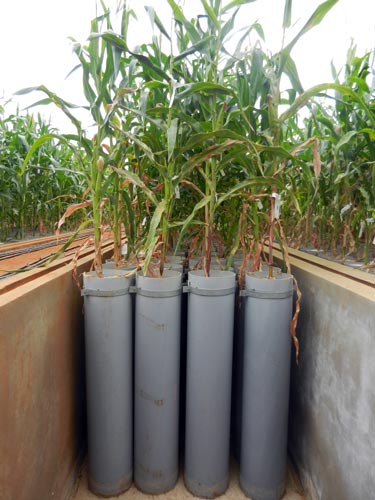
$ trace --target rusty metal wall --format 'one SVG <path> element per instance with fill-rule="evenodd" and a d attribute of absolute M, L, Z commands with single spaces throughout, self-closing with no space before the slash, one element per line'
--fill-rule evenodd
<path fill-rule="evenodd" d="M 85 448 L 84 349 L 82 302 L 79 291 L 72 278 L 72 267 L 68 265 L 0 296 L 0 500 L 45 500 L 51 498 L 58 500 L 66 500 L 72 491 Z M 91 257 L 81 260 L 78 271 L 82 272 L 90 266 Z"/>

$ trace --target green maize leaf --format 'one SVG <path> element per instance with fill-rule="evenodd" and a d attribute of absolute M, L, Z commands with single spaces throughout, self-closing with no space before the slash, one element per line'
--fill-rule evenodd
<path fill-rule="evenodd" d="M 126 41 L 126 38 L 128 31 L 130 19 L 130 15 L 131 16 L 136 20 L 137 20 L 135 13 L 132 9 L 128 9 L 126 5 L 127 4 L 123 4 L 123 10 L 121 20 L 121 35 Z"/>
<path fill-rule="evenodd" d="M 202 167 L 198 166 L 197 169 L 198 171 L 204 179 L 206 185 L 211 193 L 214 191 L 214 188 L 212 180 L 208 177 L 206 173 Z M 222 165 L 220 162 L 220 166 Z"/>
<path fill-rule="evenodd" d="M 184 223 L 184 221 L 177 221 L 173 222 L 170 222 L 169 224 L 169 228 L 177 228 L 181 227 Z M 199 219 L 193 219 L 190 224 L 191 225 L 202 225 L 200 226 L 206 225 L 206 223 Z M 175 254 L 178 249 L 177 244 L 176 247 Z"/>
<path fill-rule="evenodd" d="M 49 90 L 43 85 L 36 87 L 30 87 L 16 92 L 16 95 L 23 95 L 35 91 L 39 91 L 43 92 L 50 98 L 52 103 L 62 110 L 64 113 L 71 121 L 76 127 L 81 132 L 81 123 L 69 110 L 69 108 L 79 108 L 79 107 L 64 100 L 60 98 L 55 94 Z"/>
<path fill-rule="evenodd" d="M 138 175 L 128 170 L 118 168 L 118 167 L 111 166 L 111 169 L 115 171 L 118 175 L 127 179 L 134 184 L 139 187 L 152 202 L 156 207 L 158 205 L 158 201 L 152 190 L 148 188 L 144 182 L 142 181 Z"/>
<path fill-rule="evenodd" d="M 9 201 L 13 201 L 13 199 L 14 199 L 12 195 L 7 193 L 1 193 L 0 191 L 0 197 L 3 199 L 5 199 Z M 0 167 L 1 169 L 1 165 Z"/>
<path fill-rule="evenodd" d="M 30 147 L 29 143 L 27 142 L 26 138 L 23 134 L 19 134 L 18 137 L 19 141 L 22 143 L 26 150 L 27 151 L 29 151 Z"/>
<path fill-rule="evenodd" d="M 107 31 L 103 33 L 92 33 L 89 38 L 89 39 L 94 38 L 102 38 L 108 42 L 115 46 L 119 49 L 126 52 L 128 49 L 127 45 L 123 37 L 118 35 L 115 33 L 111 31 Z"/>
<path fill-rule="evenodd" d="M 336 152 L 343 146 L 349 142 L 354 136 L 358 134 L 358 132 L 356 131 L 350 131 L 345 134 L 341 138 L 336 145 L 335 149 L 336 151 Z"/>
<path fill-rule="evenodd" d="M 265 146 L 260 144 L 254 143 L 254 148 L 259 152 L 266 152 L 271 154 L 271 156 L 276 157 L 280 157 L 292 159 L 295 158 L 286 149 L 280 146 Z"/>
<path fill-rule="evenodd" d="M 206 196 L 200 200 L 194 207 L 192 211 L 188 217 L 183 221 L 182 226 L 179 233 L 179 237 L 176 245 L 176 249 L 178 249 L 181 242 L 182 238 L 186 231 L 192 223 L 197 212 L 204 207 L 210 202 L 210 196 Z"/>
<path fill-rule="evenodd" d="M 147 274 L 148 267 L 153 253 L 154 248 L 159 238 L 155 235 L 160 223 L 162 216 L 166 209 L 166 202 L 167 201 L 163 200 L 158 203 L 153 214 L 148 231 L 147 239 L 145 245 L 146 255 L 144 267 L 144 274 Z"/>
<path fill-rule="evenodd" d="M 86 177 L 86 175 L 84 172 L 80 172 L 76 170 L 74 170 L 64 167 L 54 167 L 54 172 L 59 172 L 70 173 L 78 177 L 83 176 L 81 177 Z M 33 166 L 30 168 L 39 169 L 37 168 L 41 169 L 42 168 L 37 166 Z"/>
<path fill-rule="evenodd" d="M 335 125 L 333 121 L 328 118 L 323 116 L 319 116 L 319 114 L 316 118 L 318 122 L 322 123 L 325 127 L 327 127 L 334 137 L 338 137 L 335 129 Z"/>
<path fill-rule="evenodd" d="M 68 78 L 79 69 L 81 68 L 81 64 L 78 64 L 71 69 L 65 78 L 66 79 Z"/>
<path fill-rule="evenodd" d="M 238 7 L 242 5 L 252 3 L 257 0 L 232 0 L 232 1 L 227 4 L 227 5 L 223 7 L 222 12 L 223 14 L 235 7 Z"/>
<path fill-rule="evenodd" d="M 170 161 L 174 151 L 176 140 L 178 128 L 178 118 L 176 118 L 171 121 L 170 127 L 169 125 L 167 132 L 168 148 L 168 161 Z"/>
<path fill-rule="evenodd" d="M 228 191 L 223 195 L 219 197 L 216 203 L 216 208 L 226 200 L 229 199 L 236 193 L 243 190 L 248 187 L 253 186 L 276 186 L 280 189 L 284 188 L 283 187 L 283 183 L 277 179 L 270 177 L 260 177 L 247 180 L 243 181 L 237 184 Z"/>
<path fill-rule="evenodd" d="M 103 10 L 103 14 L 99 16 L 96 18 L 99 22 L 104 20 L 107 19 L 109 23 L 110 22 L 109 17 L 110 12 L 108 7 L 105 4 L 103 0 L 100 0 L 100 3 Z"/>
<path fill-rule="evenodd" d="M 215 27 L 218 31 L 219 31 L 221 27 L 220 22 L 214 10 L 209 4 L 207 1 L 208 0 L 201 0 L 201 4 L 202 3 L 208 17 L 211 22 Z"/>
<path fill-rule="evenodd" d="M 290 28 L 291 24 L 292 12 L 292 0 L 285 0 L 283 22 L 282 26 L 284 30 L 288 28 Z"/>
<path fill-rule="evenodd" d="M 233 90 L 225 86 L 218 84 L 210 82 L 200 82 L 198 83 L 192 83 L 187 85 L 185 90 L 179 94 L 179 98 L 185 97 L 192 93 L 201 93 L 205 95 L 219 94 L 222 95 L 229 95 L 234 96 L 235 94 Z"/>
<path fill-rule="evenodd" d="M 150 89 L 164 89 L 169 87 L 169 84 L 166 82 L 162 82 L 158 80 L 153 80 L 144 83 L 144 87 Z M 165 107 L 164 109 L 166 109 Z"/>
<path fill-rule="evenodd" d="M 239 142 L 237 144 L 247 143 L 248 141 L 245 137 L 235 132 L 228 129 L 220 129 L 213 132 L 205 132 L 194 134 L 190 138 L 180 150 L 181 153 L 193 149 L 197 146 L 201 145 L 207 141 L 211 142 L 216 139 L 232 139 Z"/>
<path fill-rule="evenodd" d="M 113 47 L 113 61 L 114 71 L 113 80 L 115 81 L 121 69 L 121 58 L 122 52 L 118 47 L 114 46 Z M 129 66 L 130 69 L 131 65 L 131 63 Z"/>
<path fill-rule="evenodd" d="M 171 77 L 164 71 L 158 66 L 157 66 L 147 57 L 143 55 L 139 54 L 133 52 L 128 49 L 127 51 L 134 57 L 144 66 L 149 68 L 156 74 L 168 82 L 171 80 Z"/>
<path fill-rule="evenodd" d="M 167 0 L 171 8 L 172 8 L 173 14 L 176 20 L 177 21 L 182 24 L 183 24 L 187 21 L 180 6 L 173 1 L 175 0 Z"/>
<path fill-rule="evenodd" d="M 14 93 L 16 94 L 13 95 L 23 95 L 34 92 L 35 91 L 40 91 L 53 96 L 57 97 L 57 96 L 47 89 L 44 85 L 40 85 L 40 86 L 24 88 Z M 74 109 L 75 108 L 81 108 L 81 106 L 68 102 L 60 98 L 58 98 L 62 105 L 66 106 L 65 107 Z M 54 101 L 51 96 L 51 101 L 51 102 L 55 102 Z"/>
<path fill-rule="evenodd" d="M 18 176 L 22 176 L 25 172 L 29 162 L 34 153 L 44 144 L 47 142 L 51 141 L 53 139 L 58 139 L 62 141 L 62 142 L 66 142 L 65 141 L 59 134 L 48 133 L 40 137 L 33 143 L 28 152 L 23 162 L 21 169 Z"/>
<path fill-rule="evenodd" d="M 375 126 L 375 118 L 370 109 L 360 96 L 348 86 L 334 83 L 324 83 L 315 86 L 302 93 L 288 109 L 279 117 L 279 121 L 283 123 L 296 114 L 298 110 L 306 105 L 310 99 L 319 95 L 328 90 L 335 90 L 340 94 L 349 96 L 360 105 L 360 106 L 365 112 L 374 128 Z"/>
<path fill-rule="evenodd" d="M 336 68 L 333 63 L 333 61 L 331 61 L 330 66 L 331 70 L 331 74 L 334 81 L 337 83 L 339 82 L 338 78 L 338 74 Z"/>
<path fill-rule="evenodd" d="M 294 38 L 280 53 L 281 59 L 278 74 L 279 78 L 284 69 L 284 66 L 293 48 L 301 37 L 310 30 L 321 22 L 327 14 L 339 0 L 327 0 L 318 6 L 305 24 L 300 31 Z"/>
<path fill-rule="evenodd" d="M 93 222 L 91 219 L 85 220 L 87 221 L 82 222 L 78 228 L 74 233 L 68 240 L 58 251 L 58 252 L 53 255 L 42 267 L 47 266 L 58 258 L 65 253 L 65 252 L 69 247 L 75 240 L 80 233 L 89 225 Z"/>
<path fill-rule="evenodd" d="M 15 92 L 15 95 L 24 95 L 35 91 L 39 91 L 40 90 L 39 86 L 34 86 L 36 87 L 29 87 L 18 90 L 20 91 Z"/>
<path fill-rule="evenodd" d="M 124 109 L 138 116 L 143 118 L 143 119 L 152 123 L 160 130 L 164 131 L 162 132 L 167 132 L 167 126 L 160 120 L 152 118 L 151 116 L 147 114 L 143 111 L 140 111 L 133 108 L 129 108 L 125 106 L 118 106 L 122 109 Z M 161 108 L 156 108 L 155 107 L 156 111 L 160 112 Z M 154 158 L 151 159 L 154 161 Z M 149 149 L 147 150 L 151 152 Z"/>
<path fill-rule="evenodd" d="M 363 78 L 357 77 L 351 76 L 353 77 L 348 78 L 348 84 L 350 84 L 353 86 L 357 86 L 359 90 L 363 93 L 370 93 L 370 90 L 366 82 Z"/>
<path fill-rule="evenodd" d="M 73 141 L 82 146 L 90 159 L 92 156 L 93 148 L 93 144 L 91 140 L 83 137 L 84 136 L 73 134 L 64 134 L 60 136 L 65 140 L 67 145 L 70 145 L 70 141 Z M 73 149 L 74 152 L 77 149 Z"/>
<path fill-rule="evenodd" d="M 108 188 L 109 188 L 114 185 L 115 180 L 118 176 L 117 172 L 113 171 L 105 180 L 102 187 L 103 193 L 104 193 L 108 192 Z M 113 204 L 113 200 L 111 200 L 111 204 Z"/>
<path fill-rule="evenodd" d="M 104 73 L 102 77 L 102 82 L 101 80 L 99 91 L 100 89 L 99 98 L 101 100 L 103 100 L 104 94 L 104 89 L 107 89 L 108 85 L 114 82 L 118 74 L 119 66 L 115 67 L 116 58 L 115 54 L 118 49 L 110 44 L 106 44 L 107 55 L 106 60 L 106 65 Z"/>
<path fill-rule="evenodd" d="M 88 50 L 89 54 L 90 68 L 90 72 L 94 80 L 97 75 L 100 67 L 99 50 L 99 39 L 91 37 L 89 41 Z M 91 32 L 95 33 L 99 31 L 99 28 L 97 19 L 93 19 L 91 22 Z"/>
<path fill-rule="evenodd" d="M 160 19 L 157 15 L 154 8 L 150 6 L 145 6 L 145 9 L 149 15 L 152 23 L 153 25 L 154 21 L 160 31 L 168 40 L 172 40 L 171 39 L 168 33 L 164 27 Z"/>
<path fill-rule="evenodd" d="M 90 72 L 89 68 L 87 64 L 83 65 L 82 64 L 83 74 L 83 86 L 84 94 L 87 100 L 90 104 L 90 108 L 92 111 L 93 106 L 96 101 L 97 98 L 95 93 L 90 84 Z"/>
<path fill-rule="evenodd" d="M 369 192 L 361 186 L 360 185 L 359 190 L 366 203 L 366 206 L 368 210 L 371 205 L 370 196 L 369 197 Z"/>
<path fill-rule="evenodd" d="M 131 241 L 134 241 L 135 236 L 136 232 L 135 225 L 135 221 L 134 212 L 129 194 L 125 191 L 127 190 L 121 190 L 121 195 L 126 207 L 126 215 L 128 219 L 128 222 L 130 230 L 130 237 Z"/>
<path fill-rule="evenodd" d="M 222 42 L 223 44 L 223 42 L 228 35 L 232 33 L 234 26 L 235 19 L 239 9 L 237 9 L 232 15 L 230 18 L 224 25 L 221 29 L 220 34 L 220 38 Z"/>
<path fill-rule="evenodd" d="M 159 240 L 159 236 L 155 236 L 153 240 L 154 241 L 151 241 L 149 245 L 144 244 L 146 245 L 145 246 L 146 255 L 144 263 L 143 270 L 144 275 L 147 275 L 148 267 L 151 260 L 154 249 Z M 148 233 L 149 237 L 150 233 Z"/>
<path fill-rule="evenodd" d="M 301 94 L 304 90 L 301 83 L 298 73 L 297 68 L 295 63 L 291 57 L 288 57 L 288 58 L 285 63 L 284 68 L 284 72 L 288 77 L 293 87 L 293 89 L 297 90 L 297 92 Z"/>
<path fill-rule="evenodd" d="M 157 161 L 152 151 L 147 144 L 142 141 L 136 136 L 133 134 L 129 132 L 125 131 L 124 134 L 132 141 L 139 146 L 149 159 L 152 163 L 154 163 L 164 174 L 165 172 L 165 167 L 161 163 Z"/>
<path fill-rule="evenodd" d="M 216 38 L 213 36 L 209 36 L 204 38 L 187 49 L 183 52 L 174 57 L 174 61 L 177 62 L 198 51 L 199 51 L 204 48 L 212 42 Z"/>
<path fill-rule="evenodd" d="M 251 29 L 254 29 L 257 33 L 260 38 L 264 41 L 265 41 L 265 36 L 263 28 L 260 23 L 257 22 L 251 25 Z"/>
<path fill-rule="evenodd" d="M 352 171 L 347 171 L 340 174 L 338 174 L 334 181 L 335 186 L 336 185 L 338 184 L 344 179 L 352 174 Z"/>
<path fill-rule="evenodd" d="M 238 145 L 244 146 L 242 142 L 230 139 L 228 139 L 222 143 L 208 147 L 203 151 L 195 155 L 185 163 L 182 167 L 178 176 L 178 179 L 184 179 L 194 168 L 199 166 L 206 161 L 210 160 L 210 159 L 222 154 L 225 151 L 230 150 L 233 146 Z"/>
<path fill-rule="evenodd" d="M 199 32 L 194 26 L 193 24 L 186 19 L 180 6 L 173 0 L 167 0 L 173 12 L 173 15 L 176 21 L 184 26 L 187 32 L 188 33 L 193 44 L 197 43 L 201 40 L 201 36 Z"/>
<path fill-rule="evenodd" d="M 358 133 L 361 133 L 368 134 L 371 140 L 374 141 L 375 141 L 375 129 L 368 128 L 364 128 L 358 131 Z"/>

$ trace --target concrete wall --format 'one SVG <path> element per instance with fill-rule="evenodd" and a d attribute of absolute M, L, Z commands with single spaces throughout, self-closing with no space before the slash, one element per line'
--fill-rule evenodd
<path fill-rule="evenodd" d="M 375 289 L 363 284 L 354 282 L 345 277 L 312 266 L 292 258 L 292 269 L 299 282 L 303 295 L 301 316 L 298 330 L 301 347 L 299 368 L 293 362 L 292 369 L 289 443 L 291 455 L 296 464 L 306 491 L 311 498 L 325 500 L 369 500 L 375 498 Z"/>
<path fill-rule="evenodd" d="M 84 365 L 84 348 L 82 302 L 79 291 L 72 278 L 72 268 L 68 265 L 27 283 L 0 296 L 0 500 L 66 500 L 71 493 L 84 450 L 85 434 Z M 79 273 L 89 267 L 92 258 L 88 257 L 79 262 Z"/>

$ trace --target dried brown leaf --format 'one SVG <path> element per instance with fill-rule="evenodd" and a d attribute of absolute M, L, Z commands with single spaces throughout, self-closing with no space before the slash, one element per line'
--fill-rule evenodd
<path fill-rule="evenodd" d="M 320 175 L 321 171 L 321 162 L 320 155 L 318 150 L 318 146 L 319 142 L 317 138 L 313 138 L 315 139 L 312 152 L 313 152 L 313 163 L 314 171 L 316 179 L 318 179 Z"/>
<path fill-rule="evenodd" d="M 92 201 L 87 201 L 76 204 L 70 205 L 65 212 L 58 222 L 56 231 L 56 235 L 59 235 L 61 227 L 64 223 L 66 219 L 76 211 L 82 208 L 92 205 Z"/>
<path fill-rule="evenodd" d="M 93 244 L 94 241 L 92 237 L 89 237 L 89 238 L 85 240 L 83 244 L 81 244 L 75 253 L 75 254 L 72 260 L 73 266 L 73 270 L 72 275 L 75 282 L 78 288 L 81 289 L 81 287 L 78 274 L 77 272 L 78 260 L 80 253 L 85 249 L 91 244 Z"/>
<path fill-rule="evenodd" d="M 284 230 L 280 221 L 278 221 L 278 224 L 280 232 L 280 236 L 282 240 L 283 244 L 283 249 L 282 247 L 285 263 L 286 263 L 287 271 L 293 277 L 293 281 L 296 292 L 296 298 L 295 311 L 291 322 L 290 329 L 290 333 L 295 347 L 296 355 L 296 363 L 298 366 L 299 358 L 299 341 L 297 337 L 296 331 L 300 312 L 300 305 L 302 294 L 298 285 L 296 278 L 292 275 L 291 268 L 290 260 L 288 250 L 288 246 Z"/>

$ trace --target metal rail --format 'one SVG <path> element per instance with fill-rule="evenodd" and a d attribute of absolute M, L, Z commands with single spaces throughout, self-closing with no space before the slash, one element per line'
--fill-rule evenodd
<path fill-rule="evenodd" d="M 325 259 L 319 256 L 315 256 L 302 251 L 289 248 L 288 250 L 289 258 L 293 259 L 297 262 L 304 262 L 315 267 L 346 278 L 370 287 L 375 289 L 375 274 L 358 269 L 343 265 L 342 263 L 332 260 Z M 282 261 L 283 255 L 280 246 L 275 244 L 274 249 L 274 256 Z M 267 253 L 267 246 L 266 251 Z"/>
<path fill-rule="evenodd" d="M 59 245 L 63 246 L 72 236 L 66 237 L 57 239 L 59 240 L 54 240 L 43 243 L 28 246 L 17 249 L 12 250 L 8 250 L 1 252 L 0 250 L 0 261 L 9 259 L 10 258 L 41 250 L 47 248 Z M 84 235 L 80 235 L 75 238 L 74 241 L 80 240 L 89 236 L 88 233 Z"/>
<path fill-rule="evenodd" d="M 50 258 L 54 256 L 57 252 L 52 253 L 31 262 L 14 270 L 9 271 L 0 275 L 0 280 L 8 278 L 17 274 L 21 272 L 25 272 L 33 269 L 47 262 Z M 68 253 L 64 252 L 63 256 L 66 257 L 74 255 L 75 252 L 70 252 Z M 75 245 L 77 246 L 70 247 L 69 250 L 73 250 L 79 248 L 80 245 Z M 77 239 L 82 239 L 82 237 L 81 237 Z M 45 248 L 47 247 L 42 247 Z"/>

